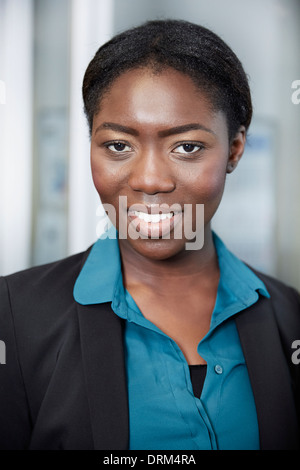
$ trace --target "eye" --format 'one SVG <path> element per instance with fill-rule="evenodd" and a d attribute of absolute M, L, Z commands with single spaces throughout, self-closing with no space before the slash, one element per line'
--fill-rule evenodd
<path fill-rule="evenodd" d="M 204 148 L 203 145 L 202 145 L 198 143 L 183 143 L 175 148 L 174 150 L 176 153 L 187 154 L 191 154 L 195 153 Z"/>
<path fill-rule="evenodd" d="M 111 151 L 115 153 L 127 152 L 131 150 L 131 147 L 125 143 L 123 142 L 115 141 L 117 142 L 111 142 L 106 144 L 106 147 Z"/>

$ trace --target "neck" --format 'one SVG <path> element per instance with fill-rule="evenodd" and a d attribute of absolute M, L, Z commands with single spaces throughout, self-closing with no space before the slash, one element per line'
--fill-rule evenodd
<path fill-rule="evenodd" d="M 193 288 L 193 284 L 199 288 L 199 280 L 205 284 L 209 283 L 211 279 L 219 276 L 219 270 L 216 251 L 214 245 L 210 227 L 205 236 L 205 242 L 202 250 L 185 250 L 174 256 L 168 259 L 160 260 L 155 260 L 147 258 L 138 253 L 127 243 L 119 239 L 122 264 L 124 284 L 127 289 L 141 285 L 142 278 L 144 288 L 155 289 L 155 292 L 166 292 L 166 289 L 175 291 L 180 283 L 181 292 L 185 285 L 189 289 Z"/>

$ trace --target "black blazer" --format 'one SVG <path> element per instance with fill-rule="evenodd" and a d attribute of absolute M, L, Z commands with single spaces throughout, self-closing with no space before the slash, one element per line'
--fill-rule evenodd
<path fill-rule="evenodd" d="M 6 344 L 6 364 L 0 365 L 0 449 L 86 449 L 123 450 L 128 448 L 128 411 L 126 378 L 123 349 L 123 333 L 124 321 L 114 314 L 109 303 L 99 305 L 81 306 L 72 299 L 74 283 L 88 254 L 88 251 L 45 266 L 36 267 L 0 279 L 0 339 Z M 291 346 L 294 340 L 300 339 L 300 297 L 296 291 L 278 281 L 256 272 L 264 282 L 271 295 L 271 300 L 261 297 L 256 304 L 236 315 L 236 322 L 250 377 L 257 410 L 261 449 L 299 449 L 300 365 L 293 364 Z"/>

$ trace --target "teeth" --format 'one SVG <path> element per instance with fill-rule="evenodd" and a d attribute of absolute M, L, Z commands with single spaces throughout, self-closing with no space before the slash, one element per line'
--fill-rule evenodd
<path fill-rule="evenodd" d="M 154 214 L 150 214 L 143 212 L 138 211 L 134 211 L 134 215 L 148 223 L 157 223 L 161 221 L 161 220 L 170 219 L 173 217 L 174 213 Z"/>

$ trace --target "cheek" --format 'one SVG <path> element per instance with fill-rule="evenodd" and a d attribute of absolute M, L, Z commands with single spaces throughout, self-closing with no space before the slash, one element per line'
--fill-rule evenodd
<path fill-rule="evenodd" d="M 226 170 L 224 166 L 220 166 L 220 168 L 213 167 L 207 169 L 197 176 L 195 178 L 195 174 L 189 179 L 190 183 L 190 187 L 196 202 L 204 204 L 214 204 L 215 202 L 219 202 L 222 197 L 223 192 L 225 183 L 226 175 Z"/>
<path fill-rule="evenodd" d="M 193 178 L 191 185 L 191 193 L 193 196 L 193 204 L 204 204 L 204 224 L 206 225 L 210 222 L 217 210 L 221 201 L 224 189 L 226 175 L 225 170 L 216 171 L 216 169 L 213 171 L 205 171 L 197 178 Z M 201 222 L 197 214 L 195 207 L 193 207 L 192 214 L 192 226 L 194 231 L 201 226 Z"/>
<path fill-rule="evenodd" d="M 110 202 L 117 194 L 120 188 L 120 181 L 117 172 L 112 170 L 108 165 L 104 165 L 92 157 L 91 160 L 91 169 L 93 182 L 96 189 L 100 197 L 102 202 Z"/>

